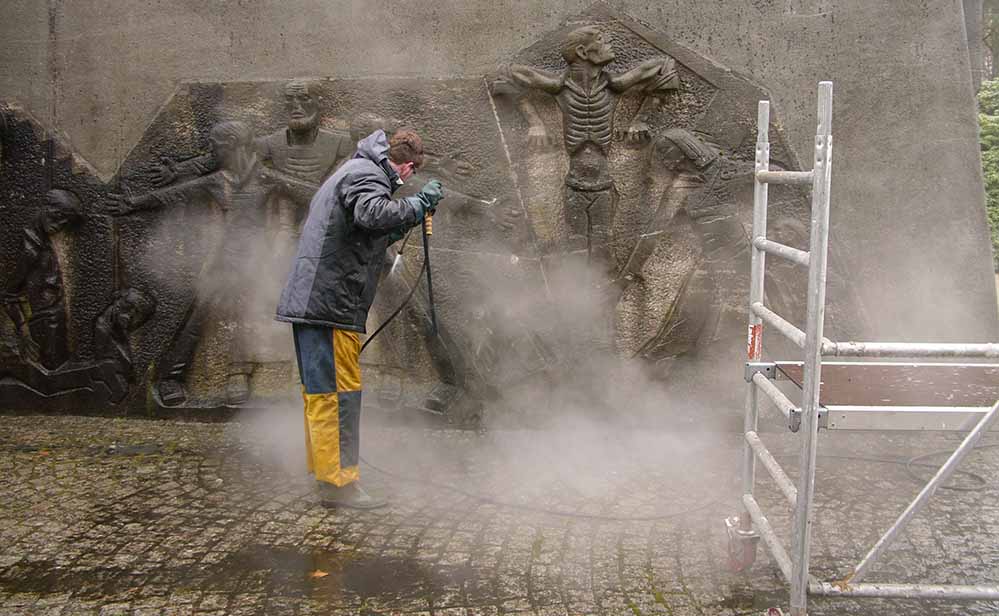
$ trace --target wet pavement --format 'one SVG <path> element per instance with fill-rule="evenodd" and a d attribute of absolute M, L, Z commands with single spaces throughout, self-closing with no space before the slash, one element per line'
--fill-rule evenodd
<path fill-rule="evenodd" d="M 764 552 L 748 574 L 726 571 L 723 518 L 736 512 L 738 435 L 614 431 L 601 424 L 567 424 L 557 432 L 492 432 L 365 426 L 361 453 L 373 465 L 361 465 L 364 484 L 393 500 L 391 507 L 373 512 L 333 511 L 320 507 L 313 483 L 300 471 L 300 417 L 292 410 L 272 410 L 223 424 L 69 417 L 0 417 L 0 614 L 120 615 L 189 614 L 326 614 L 476 616 L 507 614 L 556 615 L 713 615 L 760 614 L 769 606 L 787 606 L 787 592 L 771 559 Z M 957 434 L 822 434 L 812 571 L 822 579 L 841 577 L 921 488 L 910 474 L 928 477 L 933 467 L 904 465 L 911 456 L 957 446 Z M 869 582 L 999 583 L 999 446 L 973 452 L 954 484 L 969 490 L 943 490 L 869 576 Z M 813 599 L 811 614 L 996 614 L 999 604 L 827 599 Z M 781 536 L 788 540 L 789 509 L 761 469 L 758 496 Z M 763 439 L 777 452 L 793 453 L 797 436 L 767 433 Z"/>

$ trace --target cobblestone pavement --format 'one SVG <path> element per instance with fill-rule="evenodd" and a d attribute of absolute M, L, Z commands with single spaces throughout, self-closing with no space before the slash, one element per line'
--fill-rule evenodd
<path fill-rule="evenodd" d="M 365 484 L 392 499 L 392 507 L 374 512 L 330 511 L 319 506 L 313 483 L 300 471 L 300 417 L 289 409 L 222 424 L 68 417 L 0 417 L 0 614 L 120 615 L 185 614 L 415 614 L 445 616 L 530 615 L 759 615 L 766 607 L 787 604 L 787 595 L 773 562 L 763 553 L 747 575 L 725 571 L 723 517 L 736 513 L 738 436 L 621 432 L 573 425 L 558 433 L 474 432 L 366 426 L 362 454 L 385 473 L 361 466 Z M 813 567 L 819 578 L 842 576 L 920 488 L 900 462 L 916 454 L 955 446 L 957 435 L 822 435 Z M 878 567 L 869 580 L 968 583 L 999 583 L 999 447 L 974 452 L 964 468 L 985 479 L 985 486 L 966 473 L 954 481 L 975 491 L 943 490 Z M 812 614 L 996 614 L 999 604 L 819 599 L 812 600 Z M 789 510 L 761 471 L 759 497 L 781 535 L 788 538 Z M 764 435 L 775 451 L 793 451 L 794 435 Z"/>

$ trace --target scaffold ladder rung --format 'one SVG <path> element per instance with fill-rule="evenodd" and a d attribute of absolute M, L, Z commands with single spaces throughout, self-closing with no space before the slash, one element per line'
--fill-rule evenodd
<path fill-rule="evenodd" d="M 814 176 L 812 171 L 776 171 L 762 170 L 756 172 L 756 177 L 759 182 L 770 184 L 799 185 L 812 185 Z"/>
<path fill-rule="evenodd" d="M 810 261 L 810 257 L 808 252 L 797 249 L 769 240 L 764 237 L 756 237 L 753 243 L 754 247 L 772 255 L 781 257 L 808 268 Z"/>
<path fill-rule="evenodd" d="M 768 308 L 761 302 L 756 302 L 751 305 L 752 313 L 776 329 L 787 338 L 801 348 L 805 348 L 806 338 L 806 334 L 794 325 L 779 315 Z"/>
<path fill-rule="evenodd" d="M 752 381 L 759 389 L 765 393 L 772 402 L 784 416 L 786 420 L 791 421 L 792 414 L 797 412 L 798 408 L 793 403 L 785 394 L 764 375 L 760 373 L 755 373 L 752 378 Z"/>
<path fill-rule="evenodd" d="M 751 446 L 757 457 L 764 466 L 789 502 L 793 507 L 797 499 L 797 490 L 793 483 L 776 460 L 763 443 L 759 436 L 756 432 L 746 432 L 745 439 Z"/>

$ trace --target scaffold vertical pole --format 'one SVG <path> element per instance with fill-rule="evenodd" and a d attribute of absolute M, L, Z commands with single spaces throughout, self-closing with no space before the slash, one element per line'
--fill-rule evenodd
<path fill-rule="evenodd" d="M 750 362 L 760 361 L 762 354 L 762 319 L 752 311 L 753 302 L 763 302 L 764 293 L 765 252 L 757 247 L 751 246 L 751 285 L 749 303 L 749 324 L 747 338 L 747 357 Z M 758 110 L 758 133 L 755 157 L 755 172 L 769 170 L 769 101 L 759 101 Z M 766 236 L 768 185 L 756 177 L 754 172 L 754 192 L 753 237 Z M 759 405 L 757 387 L 750 379 L 747 386 L 746 404 L 744 422 L 744 432 L 757 431 Z M 747 442 L 743 444 L 743 493 L 751 495 L 754 489 L 755 479 L 755 454 Z M 744 512 L 745 524 L 752 525 L 748 513 Z"/>
<path fill-rule="evenodd" d="M 825 304 L 832 142 L 831 130 L 832 108 L 832 82 L 824 81 L 818 85 L 818 120 L 814 156 L 810 237 L 810 262 L 808 284 L 806 336 L 802 393 L 802 443 L 799 462 L 798 496 L 793 517 L 791 599 L 791 616 L 806 616 L 809 581 L 809 565 L 812 513 L 818 432 L 819 401 L 821 378 L 821 357 Z"/>

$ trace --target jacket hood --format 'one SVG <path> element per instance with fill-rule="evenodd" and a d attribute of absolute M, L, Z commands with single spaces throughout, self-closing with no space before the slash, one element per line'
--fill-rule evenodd
<path fill-rule="evenodd" d="M 362 139 L 357 144 L 357 148 L 353 158 L 366 158 L 381 166 L 383 161 L 387 161 L 389 148 L 387 136 L 383 130 L 379 129 Z"/>
<path fill-rule="evenodd" d="M 364 158 L 370 160 L 380 167 L 387 175 L 394 189 L 397 186 L 402 183 L 394 169 L 389 165 L 388 152 L 389 148 L 388 139 L 384 131 L 380 128 L 358 142 L 354 158 Z"/>

